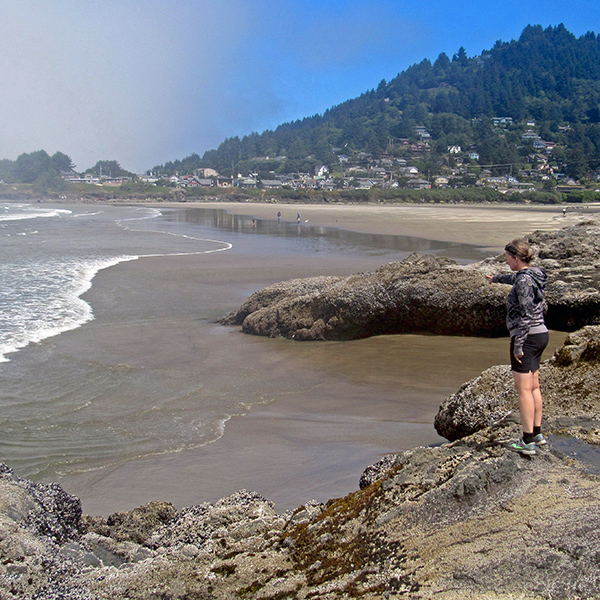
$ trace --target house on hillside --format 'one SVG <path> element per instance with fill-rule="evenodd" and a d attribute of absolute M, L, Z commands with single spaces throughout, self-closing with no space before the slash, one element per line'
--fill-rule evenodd
<path fill-rule="evenodd" d="M 333 179 L 327 179 L 319 182 L 320 186 L 320 188 L 326 191 L 332 191 L 336 189 L 336 185 Z"/>
<path fill-rule="evenodd" d="M 530 182 L 516 182 L 518 183 L 513 183 L 509 186 L 511 190 L 518 191 L 533 191 L 535 190 L 535 186 Z"/>
<path fill-rule="evenodd" d="M 195 175 L 200 178 L 204 178 L 217 177 L 219 176 L 219 173 L 215 170 L 211 168 L 199 168 L 194 171 L 194 175 Z"/>
<path fill-rule="evenodd" d="M 74 183 L 84 183 L 98 185 L 100 182 L 100 178 L 95 176 L 91 174 L 86 174 L 82 176 L 75 174 L 73 175 L 69 175 L 64 177 L 65 180 Z"/>
<path fill-rule="evenodd" d="M 417 167 L 413 166 L 408 166 L 404 167 L 400 167 L 398 170 L 401 175 L 405 177 L 416 177 L 419 173 L 419 171 Z"/>
<path fill-rule="evenodd" d="M 129 177 L 103 177 L 101 180 L 102 185 L 107 186 L 118 187 L 132 178 Z"/>
<path fill-rule="evenodd" d="M 138 174 L 138 180 L 143 183 L 147 183 L 154 184 L 159 181 L 159 178 L 153 175 L 140 174 L 139 176 Z"/>
<path fill-rule="evenodd" d="M 281 188 L 282 186 L 282 182 L 278 180 L 269 180 L 265 179 L 260 181 L 259 186 L 260 188 L 265 189 L 272 189 Z"/>
<path fill-rule="evenodd" d="M 430 152 L 431 150 L 429 143 L 425 142 L 418 142 L 418 143 L 410 145 L 410 151 L 413 156 L 421 156 Z"/>
<path fill-rule="evenodd" d="M 521 139 L 524 141 L 534 142 L 535 141 L 541 140 L 541 137 L 534 131 L 530 129 L 526 130 L 521 136 Z"/>
<path fill-rule="evenodd" d="M 191 186 L 196 187 L 209 188 L 213 186 L 213 179 L 201 178 L 196 177 L 190 184 Z"/>
<path fill-rule="evenodd" d="M 418 136 L 422 139 L 429 139 L 431 136 L 427 130 L 425 126 L 419 125 L 417 127 L 416 125 L 416 130 L 417 136 Z"/>
<path fill-rule="evenodd" d="M 517 179 L 511 176 L 500 176 L 494 177 L 490 176 L 485 178 L 484 183 L 485 187 L 491 187 L 496 189 L 501 188 L 506 188 L 512 185 L 519 183 Z"/>
<path fill-rule="evenodd" d="M 431 183 L 425 179 L 415 178 L 408 181 L 407 186 L 410 189 L 431 189 Z"/>
<path fill-rule="evenodd" d="M 376 182 L 370 179 L 362 178 L 356 180 L 356 188 L 359 189 L 370 189 L 374 186 Z"/>
<path fill-rule="evenodd" d="M 224 188 L 228 188 L 233 187 L 234 183 L 233 177 L 219 177 L 221 176 L 213 178 L 213 179 L 215 187 Z"/>
<path fill-rule="evenodd" d="M 377 177 L 382 179 L 386 178 L 388 172 L 389 171 L 382 167 L 373 167 L 369 170 L 373 177 Z"/>
<path fill-rule="evenodd" d="M 257 188 L 258 183 L 256 179 L 251 177 L 246 177 L 244 178 L 240 178 L 237 183 L 238 187 L 242 188 L 243 189 L 253 189 Z"/>

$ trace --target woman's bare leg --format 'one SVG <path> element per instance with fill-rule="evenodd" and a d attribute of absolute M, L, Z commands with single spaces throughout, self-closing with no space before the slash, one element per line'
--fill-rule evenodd
<path fill-rule="evenodd" d="M 534 382 L 534 374 L 530 372 L 528 373 L 520 373 L 512 371 L 518 395 L 521 424 L 524 433 L 533 433 L 533 428 L 535 423 L 536 413 L 536 395 L 539 395 L 540 407 L 540 424 L 541 422 L 541 392 L 534 392 L 535 385 Z M 539 379 L 537 385 L 537 390 L 539 390 Z"/>
<path fill-rule="evenodd" d="M 543 398 L 540 386 L 539 379 L 539 370 L 532 373 L 532 396 L 533 394 L 535 412 L 533 425 L 537 427 L 540 427 L 542 423 L 543 409 Z"/>

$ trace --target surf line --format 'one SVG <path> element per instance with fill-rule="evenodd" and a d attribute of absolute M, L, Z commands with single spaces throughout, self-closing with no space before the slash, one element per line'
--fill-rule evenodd
<path fill-rule="evenodd" d="M 233 248 L 233 244 L 222 240 L 217 240 L 206 238 L 200 238 L 184 234 L 165 231 L 152 231 L 149 233 L 155 233 L 163 235 L 169 235 L 175 237 L 179 237 L 191 240 L 219 244 L 223 244 L 222 248 L 201 251 L 174 253 L 154 254 L 140 255 L 136 258 L 153 257 L 180 256 L 186 256 L 207 254 L 229 250 Z M 157 213 L 149 216 L 128 219 L 124 219 L 117 221 L 118 225 L 127 230 L 132 231 L 142 232 L 142 230 L 137 230 L 122 223 L 125 220 L 142 220 L 154 218 L 162 215 L 159 210 Z"/>
<path fill-rule="evenodd" d="M 225 251 L 229 250 L 233 248 L 233 244 L 220 240 L 216 240 L 204 238 L 198 238 L 182 234 L 178 234 L 167 232 L 160 232 L 160 233 L 177 237 L 182 237 L 198 241 L 218 244 L 222 244 L 224 247 L 200 251 L 188 252 L 173 253 L 151 254 L 139 255 L 138 258 L 155 257 L 180 256 L 187 256 L 207 254 Z"/>

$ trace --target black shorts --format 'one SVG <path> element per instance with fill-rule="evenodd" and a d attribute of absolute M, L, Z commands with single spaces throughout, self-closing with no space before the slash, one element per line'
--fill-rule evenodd
<path fill-rule="evenodd" d="M 526 338 L 523 347 L 524 354 L 521 358 L 521 364 L 517 361 L 514 355 L 514 336 L 511 340 L 510 349 L 511 369 L 516 372 L 521 373 L 527 373 L 539 370 L 540 361 L 543 352 L 547 346 L 549 341 L 549 335 L 547 331 L 543 333 L 529 334 Z"/>

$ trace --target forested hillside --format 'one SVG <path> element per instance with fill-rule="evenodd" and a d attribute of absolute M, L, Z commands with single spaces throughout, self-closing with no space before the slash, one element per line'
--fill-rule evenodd
<path fill-rule="evenodd" d="M 390 81 L 381 81 L 376 88 L 318 115 L 282 125 L 275 130 L 227 139 L 217 149 L 155 167 L 154 171 L 165 175 L 190 172 L 200 167 L 210 167 L 224 174 L 259 172 L 285 173 L 310 171 L 318 164 L 327 164 L 332 172 L 340 169 L 340 161 L 364 152 L 377 159 L 383 154 L 394 157 L 409 157 L 416 152 L 422 170 L 432 175 L 443 172 L 450 148 L 460 148 L 466 162 L 484 167 L 492 165 L 511 165 L 511 169 L 531 167 L 537 153 L 548 157 L 554 171 L 576 179 L 593 179 L 600 170 L 600 37 L 592 32 L 578 38 L 561 25 L 556 27 L 527 26 L 518 40 L 497 43 L 479 56 L 469 57 L 461 47 L 452 58 L 442 53 L 433 63 L 427 59 L 410 67 Z"/>

